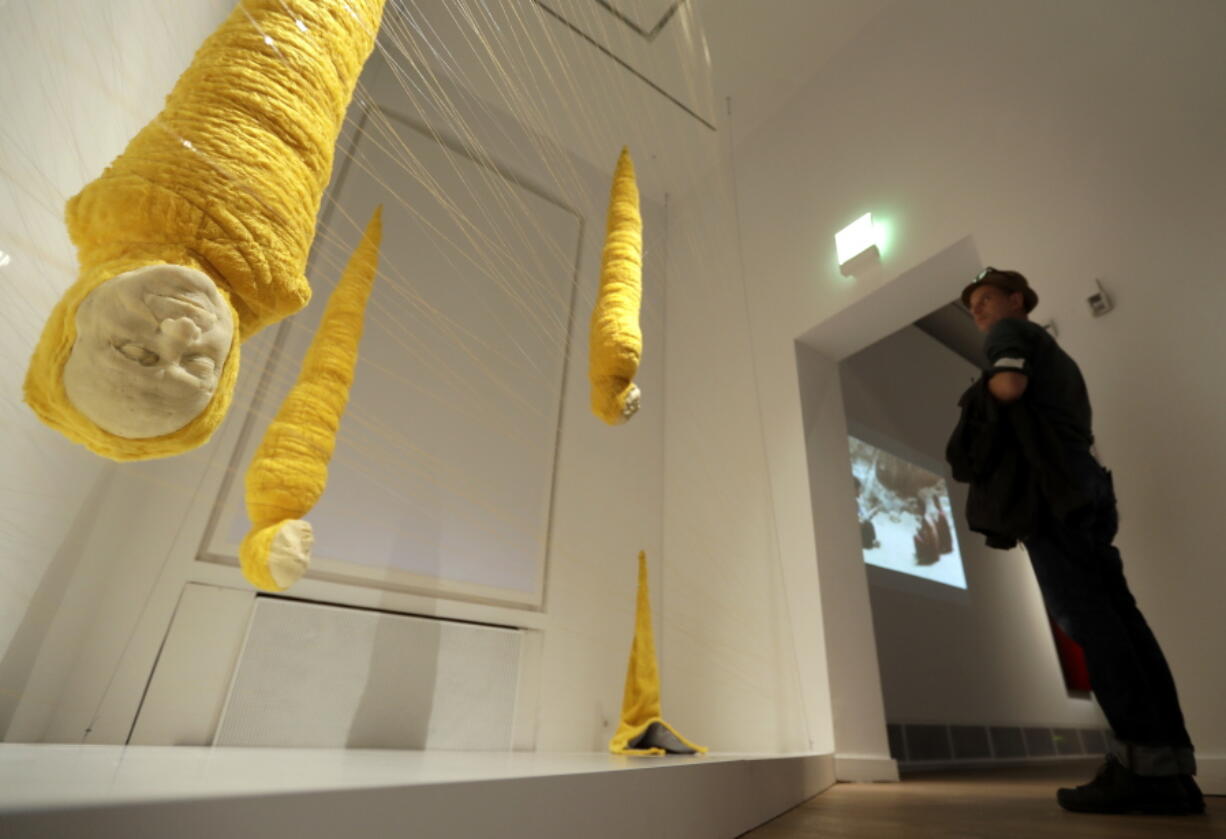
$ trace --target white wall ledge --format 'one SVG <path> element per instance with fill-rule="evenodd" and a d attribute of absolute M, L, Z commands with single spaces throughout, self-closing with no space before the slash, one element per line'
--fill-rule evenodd
<path fill-rule="evenodd" d="M 0 835 L 14 839 L 37 836 L 76 837 L 163 837 L 171 830 L 180 839 L 215 836 L 308 839 L 343 836 L 484 837 L 653 837 L 708 839 L 737 836 L 828 788 L 834 781 L 832 755 L 719 755 L 631 759 L 614 755 L 508 752 L 425 752 L 353 750 L 5 745 L 0 746 Z"/>

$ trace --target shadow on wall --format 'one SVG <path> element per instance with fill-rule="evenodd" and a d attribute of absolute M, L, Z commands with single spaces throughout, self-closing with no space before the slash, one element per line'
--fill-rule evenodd
<path fill-rule="evenodd" d="M 23 692 L 34 668 L 39 650 L 52 624 L 64 595 L 83 557 L 96 522 L 115 477 L 117 467 L 109 465 L 104 467 L 65 535 L 64 540 L 43 575 L 30 601 L 24 617 L 15 632 L 0 663 L 0 732 L 5 740 Z"/>
<path fill-rule="evenodd" d="M 367 682 L 356 708 L 345 744 L 346 748 L 382 748 L 416 750 L 426 750 L 437 682 L 442 627 L 436 623 L 423 621 L 418 627 L 411 644 L 405 644 L 405 636 L 390 619 L 376 622 L 375 633 L 370 645 Z"/>

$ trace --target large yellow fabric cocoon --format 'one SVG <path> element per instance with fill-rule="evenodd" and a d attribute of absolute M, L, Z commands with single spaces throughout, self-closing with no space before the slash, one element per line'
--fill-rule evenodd
<path fill-rule="evenodd" d="M 590 326 L 589 369 L 592 409 L 597 416 L 609 424 L 623 423 L 638 405 L 627 406 L 627 399 L 637 399 L 637 390 L 632 383 L 640 362 L 642 350 L 642 334 L 639 322 L 642 293 L 642 222 L 634 167 L 627 148 L 622 149 L 615 171 L 608 210 L 599 291 Z"/>
<path fill-rule="evenodd" d="M 365 309 L 377 271 L 382 229 L 381 207 L 376 210 L 329 300 L 319 327 L 304 358 L 298 378 L 269 426 L 246 474 L 246 507 L 253 526 L 240 549 L 240 563 L 246 579 L 259 588 L 276 591 L 285 589 L 273 578 L 268 561 L 273 541 L 282 527 L 303 518 L 321 497 L 327 484 L 328 464 L 335 448 L 336 437 L 352 386 L 364 324 Z"/>
<path fill-rule="evenodd" d="M 169 95 L 164 110 L 136 136 L 104 173 L 68 202 L 66 216 L 69 235 L 77 248 L 81 272 L 50 315 L 26 375 L 25 398 L 44 422 L 101 455 L 119 461 L 171 456 L 205 443 L 226 414 L 239 366 L 238 343 L 267 325 L 303 308 L 311 294 L 304 272 L 322 195 L 331 175 L 335 143 L 362 66 L 372 50 L 385 0 L 242 0 L 219 29 L 205 41 Z M 61 374 L 76 339 L 74 316 L 83 299 L 102 283 L 129 270 L 162 263 L 186 266 L 208 274 L 231 306 L 237 335 L 207 410 L 176 432 L 152 438 L 129 439 L 106 432 L 74 408 L 65 393 Z"/>
<path fill-rule="evenodd" d="M 661 755 L 669 753 L 706 753 L 706 747 L 695 745 L 679 734 L 661 717 L 660 685 L 651 618 L 646 553 L 641 551 L 638 558 L 638 588 L 636 604 L 636 624 L 627 673 L 619 728 L 611 740 L 609 748 L 612 753 L 632 755 Z"/>

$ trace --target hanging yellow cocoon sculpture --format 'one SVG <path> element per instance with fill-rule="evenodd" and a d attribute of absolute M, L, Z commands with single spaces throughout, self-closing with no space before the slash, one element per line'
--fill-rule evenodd
<path fill-rule="evenodd" d="M 590 325 L 589 372 L 592 411 L 608 424 L 623 423 L 636 413 L 640 404 L 640 390 L 633 380 L 638 370 L 642 351 L 642 334 L 639 322 L 642 293 L 642 223 L 634 168 L 628 150 L 623 147 L 615 171 L 608 210 L 599 290 Z"/>
<path fill-rule="evenodd" d="M 302 519 L 320 498 L 326 486 L 329 463 L 354 377 L 367 302 L 376 275 L 381 239 L 381 207 L 376 209 L 329 300 L 301 367 L 298 379 L 270 424 L 246 474 L 246 504 L 252 527 L 240 546 L 240 565 L 247 580 L 261 589 L 280 592 L 301 577 L 308 565 L 314 536 L 310 524 Z"/>
<path fill-rule="evenodd" d="M 690 743 L 661 717 L 660 684 L 651 619 L 646 557 L 645 552 L 640 552 L 638 559 L 638 583 L 635 630 L 627 672 L 619 727 L 610 742 L 610 751 L 615 754 L 650 755 L 706 753 L 708 748 Z"/>
<path fill-rule="evenodd" d="M 205 443 L 226 414 L 239 368 L 239 342 L 307 305 L 311 292 L 304 271 L 322 196 L 330 178 L 336 141 L 363 64 L 373 48 L 385 0 L 243 0 L 202 45 L 168 97 L 161 113 L 139 132 L 105 171 L 67 203 L 67 231 L 78 250 L 80 273 L 50 314 L 26 375 L 25 399 L 45 423 L 104 457 L 122 461 L 170 456 Z M 172 370 L 165 353 L 191 352 L 190 341 L 221 323 L 229 330 L 214 357 L 197 352 Z M 114 374 L 121 385 L 94 381 Z M 142 332 L 138 341 L 124 331 Z"/>

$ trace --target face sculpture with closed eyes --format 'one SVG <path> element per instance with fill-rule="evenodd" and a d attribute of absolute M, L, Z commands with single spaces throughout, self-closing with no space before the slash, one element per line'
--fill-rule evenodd
<path fill-rule="evenodd" d="M 100 285 L 83 300 L 75 316 L 76 340 L 63 372 L 65 392 L 76 409 L 109 433 L 128 438 L 150 438 L 177 431 L 201 413 L 212 398 L 234 338 L 234 319 L 229 306 L 207 274 L 181 266 L 156 265 L 124 273 Z"/>

